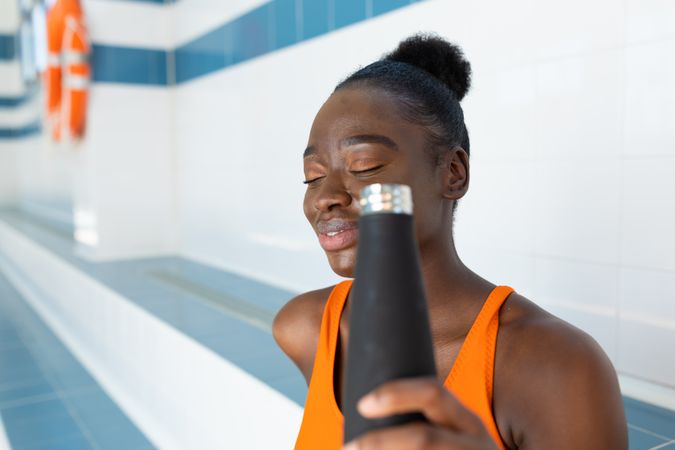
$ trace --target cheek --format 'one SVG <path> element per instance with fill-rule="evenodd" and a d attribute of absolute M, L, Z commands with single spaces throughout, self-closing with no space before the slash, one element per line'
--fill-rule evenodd
<path fill-rule="evenodd" d="M 427 241 L 442 234 L 444 227 L 446 218 L 444 215 L 444 200 L 436 190 L 432 190 L 428 179 L 425 185 L 418 185 L 417 193 L 413 198 L 413 210 L 417 239 L 421 242 Z"/>
<path fill-rule="evenodd" d="M 308 221 L 312 222 L 312 213 L 313 209 L 311 205 L 312 205 L 312 201 L 311 196 L 309 192 L 306 192 L 304 196 L 303 203 L 303 210 L 304 214 Z"/>

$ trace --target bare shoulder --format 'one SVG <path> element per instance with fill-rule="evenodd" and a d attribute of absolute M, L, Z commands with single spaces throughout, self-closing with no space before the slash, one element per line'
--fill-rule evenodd
<path fill-rule="evenodd" d="M 504 304 L 500 313 L 500 329 L 497 344 L 493 405 L 500 432 L 507 432 L 505 438 L 514 448 L 525 449 L 532 448 L 627 449 L 625 416 L 616 373 L 605 352 L 590 335 L 551 314 L 521 295 L 514 292 Z"/>
<path fill-rule="evenodd" d="M 283 306 L 274 318 L 272 329 L 274 338 L 279 346 L 284 352 L 298 367 L 309 384 L 314 361 L 314 356 L 317 348 L 322 316 L 326 302 L 334 286 L 332 286 L 325 288 L 307 292 L 294 297 Z"/>

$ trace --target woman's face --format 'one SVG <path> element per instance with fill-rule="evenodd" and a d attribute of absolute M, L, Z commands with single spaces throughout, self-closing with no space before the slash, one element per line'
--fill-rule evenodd
<path fill-rule="evenodd" d="M 422 127 L 405 121 L 396 112 L 398 107 L 394 98 L 380 89 L 346 88 L 334 93 L 324 104 L 317 114 L 311 129 L 307 148 L 304 155 L 304 173 L 307 186 L 304 202 L 304 212 L 314 230 L 334 272 L 343 277 L 353 277 L 357 251 L 359 206 L 359 191 L 371 183 L 397 183 L 409 185 L 412 190 L 417 238 L 423 255 L 426 245 L 441 245 L 446 242 L 452 204 L 445 196 L 448 172 L 443 165 L 434 164 L 429 153 L 425 150 L 428 146 L 426 130 Z"/>

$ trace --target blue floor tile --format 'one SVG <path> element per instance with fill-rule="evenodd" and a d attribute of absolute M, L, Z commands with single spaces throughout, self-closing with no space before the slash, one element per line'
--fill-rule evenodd
<path fill-rule="evenodd" d="M 13 343 L 20 343 L 21 339 L 14 328 L 5 328 L 0 330 L 0 341 L 6 344 Z"/>
<path fill-rule="evenodd" d="M 60 400 L 54 399 L 26 405 L 0 409 L 5 428 L 13 448 L 20 449 L 41 445 L 51 440 L 66 436 L 74 436 L 82 434 L 74 419 Z"/>
<path fill-rule="evenodd" d="M 666 440 L 629 427 L 629 450 L 648 450 L 663 443 L 667 442 Z"/>
<path fill-rule="evenodd" d="M 21 449 L 24 450 L 98 450 L 98 448 L 93 446 L 84 436 L 78 435 L 74 435 L 72 436 L 63 436 L 40 444 L 30 449 Z"/>
<path fill-rule="evenodd" d="M 138 429 L 106 394 L 98 387 L 97 383 L 9 284 L 4 275 L 0 272 L 0 287 L 4 293 L 0 298 L 0 317 L 11 319 L 12 324 L 3 326 L 7 338 L 14 331 L 15 336 L 21 335 L 20 345 L 0 350 L 0 413 L 13 450 L 35 450 L 56 449 L 80 450 L 133 449 L 153 449 L 152 445 Z"/>
<path fill-rule="evenodd" d="M 126 426 L 116 427 L 104 426 L 96 430 L 90 430 L 92 438 L 101 450 L 110 450 L 152 448 L 152 444 L 148 440 L 143 434 L 137 431 L 133 431 Z"/>
<path fill-rule="evenodd" d="M 103 427 L 109 427 L 113 426 L 118 428 L 124 426 L 130 429 L 135 428 L 133 424 L 115 402 L 100 389 L 94 389 L 89 391 L 77 393 L 72 393 L 65 396 L 63 400 L 85 428 L 94 434 Z"/>
<path fill-rule="evenodd" d="M 52 385 L 42 378 L 34 383 L 26 384 L 0 389 L 0 408 L 19 403 L 28 403 L 43 400 L 47 397 L 50 396 L 54 397 L 55 395 Z"/>
<path fill-rule="evenodd" d="M 643 429 L 670 440 L 675 440 L 675 411 L 670 411 L 629 398 L 624 398 L 626 417 L 628 423 L 638 428 Z"/>
<path fill-rule="evenodd" d="M 295 402 L 297 404 L 303 407 L 305 403 L 308 389 L 308 387 L 299 370 L 297 375 L 286 378 L 275 380 L 270 383 L 271 387 Z"/>

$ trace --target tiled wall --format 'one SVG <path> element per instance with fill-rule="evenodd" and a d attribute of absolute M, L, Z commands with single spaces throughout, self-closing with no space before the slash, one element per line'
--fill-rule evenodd
<path fill-rule="evenodd" d="M 179 84 L 175 91 L 180 240 L 182 251 L 189 256 L 299 290 L 319 287 L 335 281 L 302 215 L 301 155 L 314 114 L 337 82 L 351 71 L 391 49 L 402 37 L 419 30 L 434 30 L 463 46 L 474 67 L 474 87 L 463 104 L 472 138 L 472 185 L 458 212 L 456 235 L 461 255 L 471 267 L 495 282 L 510 284 L 553 312 L 590 332 L 604 347 L 622 373 L 665 386 L 675 387 L 675 350 L 665 342 L 675 342 L 675 241 L 670 230 L 675 229 L 675 186 L 670 175 L 675 172 L 675 46 L 675 6 L 657 1 L 534 2 L 436 1 L 420 3 L 283 49 L 240 65 Z M 232 53 L 218 48 L 220 66 Z M 206 57 L 211 47 L 204 42 L 203 61 L 216 61 Z M 331 20 L 342 21 L 342 13 L 333 12 Z"/>
<path fill-rule="evenodd" d="M 95 52 L 96 82 L 92 89 L 91 128 L 86 145 L 74 159 L 74 203 L 98 214 L 102 241 L 107 242 L 109 256 L 177 250 L 193 258 L 301 291 L 336 281 L 302 214 L 301 156 L 314 115 L 340 78 L 392 49 L 401 38 L 420 30 L 433 30 L 462 45 L 474 67 L 474 85 L 463 105 L 472 139 L 472 187 L 458 209 L 456 237 L 464 261 L 494 282 L 508 284 L 591 333 L 604 347 L 622 373 L 663 386 L 675 387 L 675 326 L 675 251 L 673 201 L 675 160 L 675 5 L 659 0 L 536 1 L 514 0 L 510 2 L 442 0 L 409 1 L 183 0 L 173 4 L 86 1 Z"/>

